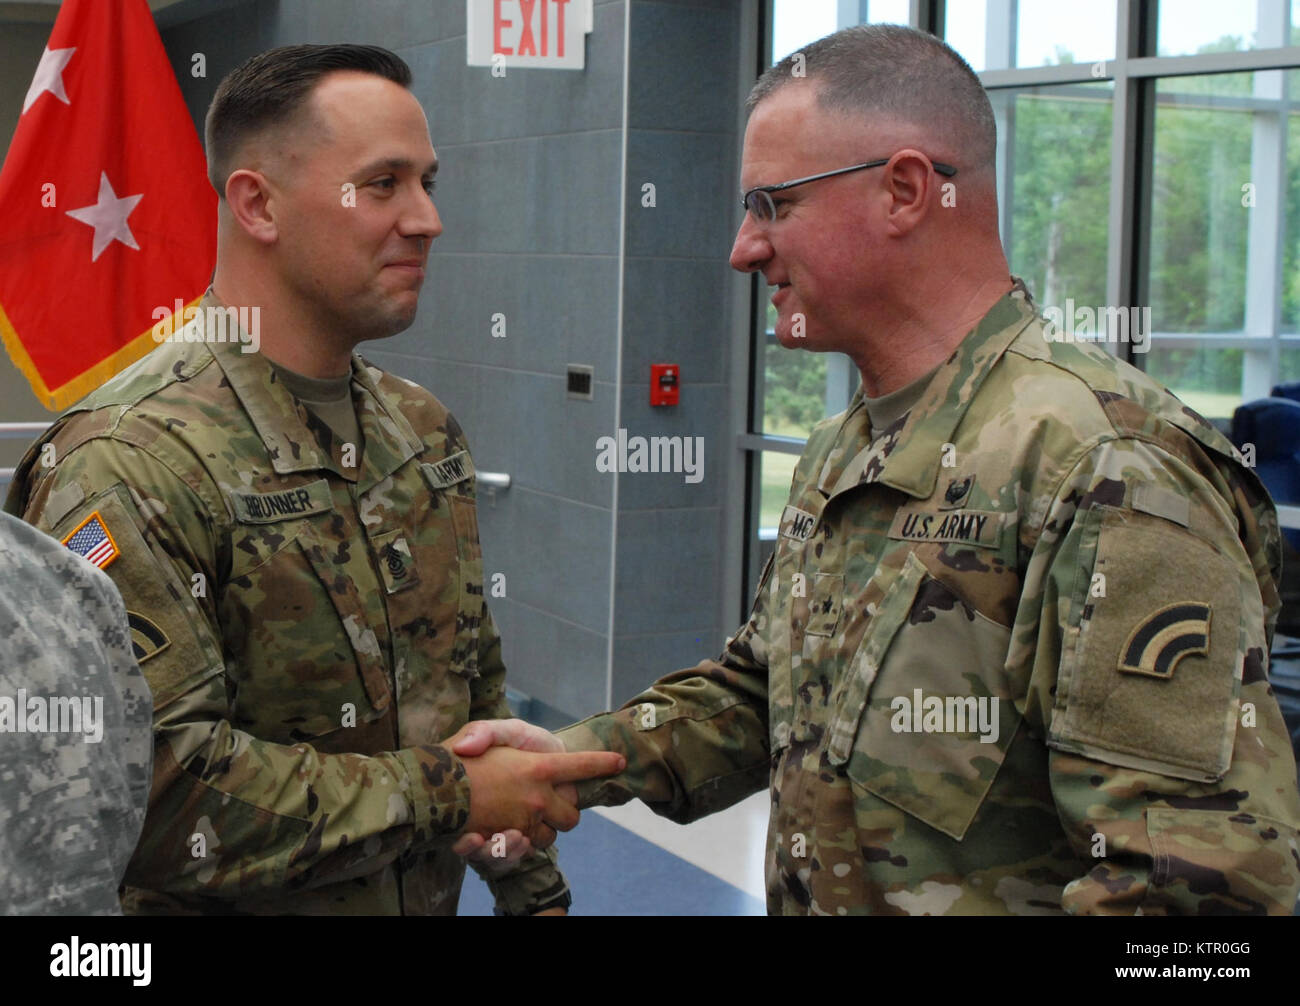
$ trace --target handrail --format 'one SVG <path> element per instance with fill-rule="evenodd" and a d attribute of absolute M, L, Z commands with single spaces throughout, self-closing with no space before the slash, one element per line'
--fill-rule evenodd
<path fill-rule="evenodd" d="M 51 422 L 22 422 L 0 423 L 0 439 L 17 439 L 27 437 L 35 440 L 35 435 L 44 431 L 51 426 Z"/>
<path fill-rule="evenodd" d="M 35 440 L 38 435 L 50 427 L 51 422 L 16 422 L 0 423 L 0 439 L 22 439 Z M 12 481 L 15 469 L 11 467 L 2 467 L 0 471 L 0 486 L 6 485 Z"/>

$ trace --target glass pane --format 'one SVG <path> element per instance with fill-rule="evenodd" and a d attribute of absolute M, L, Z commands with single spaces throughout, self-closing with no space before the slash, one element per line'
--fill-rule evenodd
<path fill-rule="evenodd" d="M 1292 36 L 1297 4 L 1271 0 L 1225 3 L 1221 0 L 1160 0 L 1157 30 L 1157 56 L 1168 56 L 1257 49 L 1281 46 Z"/>
<path fill-rule="evenodd" d="M 838 0 L 774 0 L 773 11 L 771 64 L 775 64 L 786 56 L 811 42 L 830 34 L 838 29 Z"/>
<path fill-rule="evenodd" d="M 1091 84 L 990 92 L 1003 143 L 999 174 L 1010 213 L 1004 216 L 1004 238 L 1013 275 L 1023 278 L 1040 307 L 1101 306 L 1105 303 L 1113 90 L 1109 82 Z"/>
<path fill-rule="evenodd" d="M 866 23 L 909 24 L 910 0 L 859 0 L 847 3 L 843 0 L 773 0 L 773 13 L 771 64 L 775 63 L 796 50 L 843 27 Z"/>
<path fill-rule="evenodd" d="M 1184 403 L 1206 418 L 1229 418 L 1242 400 L 1241 387 L 1244 350 L 1194 344 L 1170 347 L 1166 341 L 1152 348 L 1145 361 L 1147 373 L 1178 396 Z"/>
<path fill-rule="evenodd" d="M 787 349 L 779 345 L 771 335 L 765 341 L 765 381 L 761 432 L 778 436 L 806 438 L 814 425 L 825 415 L 826 354 Z"/>
<path fill-rule="evenodd" d="M 1284 342 L 1280 348 L 1278 373 L 1276 383 L 1280 384 L 1296 382 L 1300 382 L 1300 343 L 1290 342 Z"/>
<path fill-rule="evenodd" d="M 1285 230 L 1282 246 L 1281 332 L 1294 334 L 1300 331 L 1300 143 L 1289 138 L 1290 124 L 1295 123 L 1300 137 L 1300 108 L 1289 103 L 1291 95 L 1300 95 L 1300 72 L 1291 71 L 1284 75 L 1286 92 L 1280 96 L 1279 105 L 1285 100 L 1288 113 L 1286 124 L 1286 157 Z M 1284 348 L 1281 366 L 1285 367 L 1286 352 Z M 1260 77 L 1277 77 L 1274 73 Z"/>
<path fill-rule="evenodd" d="M 1278 71 L 1164 79 L 1157 82 L 1151 215 L 1149 293 L 1154 341 L 1143 362 L 1147 371 L 1208 419 L 1227 418 L 1241 401 L 1266 396 L 1277 377 L 1271 346 L 1277 313 L 1294 324 L 1300 297 L 1300 281 L 1295 280 L 1296 251 L 1281 240 L 1280 226 L 1289 219 L 1294 227 L 1298 215 L 1296 182 L 1300 177 L 1300 155 L 1287 155 L 1288 191 L 1277 192 L 1278 163 L 1286 146 L 1285 79 Z M 1258 346 L 1240 345 L 1243 338 L 1259 340 Z M 1280 271 L 1284 278 L 1281 291 L 1274 280 Z"/>
<path fill-rule="evenodd" d="M 794 469 L 798 459 L 797 455 L 763 450 L 753 455 L 758 487 L 758 513 L 754 528 L 746 574 L 745 597 L 745 612 L 753 597 L 761 572 L 768 558 L 775 550 L 780 518 L 788 497 Z"/>
<path fill-rule="evenodd" d="M 985 0 L 969 0 L 965 3 L 948 3 L 945 8 L 945 23 L 944 40 L 964 58 L 977 73 L 989 69 L 986 58 L 986 26 L 987 16 Z M 994 68 L 1007 68 L 1003 59 L 1003 66 Z"/>
<path fill-rule="evenodd" d="M 759 539 L 775 541 L 781 514 L 787 502 L 798 455 L 764 450 L 760 455 L 760 500 Z"/>
<path fill-rule="evenodd" d="M 1157 81 L 1150 249 L 1150 297 L 1155 331 L 1163 333 L 1242 332 L 1245 320 L 1245 281 L 1249 212 L 1243 205 L 1243 187 L 1252 177 L 1252 110 L 1246 99 L 1252 93 L 1253 73 L 1167 79 Z"/>
<path fill-rule="evenodd" d="M 845 355 L 834 353 L 816 353 L 798 349 L 788 349 L 778 343 L 773 332 L 777 311 L 769 302 L 767 306 L 766 329 L 762 339 L 764 372 L 763 395 L 756 420 L 757 431 L 769 435 L 805 439 L 818 422 L 845 409 L 860 380 L 858 372 Z"/>
<path fill-rule="evenodd" d="M 884 23 L 908 25 L 910 16 L 910 0 L 865 0 L 863 4 L 866 8 L 866 15 L 862 18 L 860 23 Z"/>
<path fill-rule="evenodd" d="M 1116 0 L 1096 0 L 1085 5 L 1067 5 L 1055 0 L 1021 0 L 1016 4 L 984 0 L 960 0 L 947 3 L 945 10 L 945 40 L 978 71 L 1114 60 L 1115 55 L 1116 17 Z M 1011 22 L 1011 10 L 1016 10 L 1015 24 Z"/>

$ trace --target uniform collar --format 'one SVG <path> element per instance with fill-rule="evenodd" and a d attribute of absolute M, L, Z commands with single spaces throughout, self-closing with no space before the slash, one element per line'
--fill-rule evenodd
<path fill-rule="evenodd" d="M 390 407 L 366 364 L 354 352 L 351 361 L 354 401 L 360 391 L 357 414 L 363 440 L 358 467 L 349 469 L 341 464 L 337 441 L 328 453 L 308 426 L 309 414 L 280 381 L 276 380 L 270 363 L 258 353 L 243 353 L 243 342 L 206 343 L 265 446 L 273 468 L 279 474 L 328 469 L 349 481 L 357 481 L 357 492 L 364 492 L 394 472 L 424 447 L 403 414 Z M 201 302 L 201 309 L 192 324 L 204 325 L 206 306 L 222 307 L 210 287 Z"/>
<path fill-rule="evenodd" d="M 846 458 L 850 439 L 865 426 L 865 407 L 861 384 L 851 401 L 819 481 L 819 490 L 829 498 L 860 483 L 869 467 L 876 469 L 867 480 L 884 483 L 920 499 L 933 495 L 945 445 L 952 442 L 956 429 L 985 379 L 1006 350 L 1033 320 L 1037 313 L 1024 283 L 1013 277 L 1014 288 L 997 301 L 939 369 L 898 430 L 877 431 L 870 444 L 862 448 L 846 463 L 831 463 L 836 456 Z M 881 438 L 894 437 L 894 447 L 879 459 Z"/>
<path fill-rule="evenodd" d="M 357 414 L 364 441 L 363 455 L 358 483 L 358 492 L 365 492 L 395 472 L 424 449 L 424 444 L 406 417 L 378 387 L 374 377 L 382 372 L 368 364 L 354 352 L 352 359 L 354 401 L 358 387 L 362 393 L 358 402 Z"/>

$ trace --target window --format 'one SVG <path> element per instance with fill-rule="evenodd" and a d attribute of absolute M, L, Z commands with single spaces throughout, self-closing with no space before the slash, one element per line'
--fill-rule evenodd
<path fill-rule="evenodd" d="M 1051 0 L 957 0 L 946 5 L 945 41 L 961 54 L 976 72 L 1111 60 L 1116 54 L 1116 0 L 1090 0 L 1088 4 L 1069 5 Z"/>
<path fill-rule="evenodd" d="M 997 122 L 1000 150 L 998 169 L 1002 238 L 1013 274 L 1023 278 L 1039 304 L 1064 306 L 1068 299 L 1079 305 L 1104 305 L 1108 235 L 1108 183 L 1111 161 L 1113 86 L 1107 81 L 1061 85 L 1002 89 L 990 94 Z"/>
<path fill-rule="evenodd" d="M 1273 2 L 1258 3 L 1242 2 L 1226 4 L 1219 0 L 1164 0 L 1158 5 L 1156 55 L 1162 57 L 1271 48 L 1294 43 L 1286 41 L 1295 37 L 1277 29 L 1282 27 L 1280 17 L 1284 12 L 1289 14 L 1289 25 L 1297 24 L 1297 4 L 1293 2 L 1287 12 L 1285 3 Z"/>

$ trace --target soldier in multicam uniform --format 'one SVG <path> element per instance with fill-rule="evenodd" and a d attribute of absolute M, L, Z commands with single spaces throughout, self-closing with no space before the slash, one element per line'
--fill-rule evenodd
<path fill-rule="evenodd" d="M 405 63 L 384 49 L 301 45 L 256 56 L 221 83 L 208 118 L 209 168 L 222 199 L 217 273 L 197 315 L 154 352 L 61 417 L 22 461 L 6 506 L 104 567 L 120 589 L 141 647 L 137 659 L 153 690 L 156 745 L 150 810 L 127 874 L 124 907 L 135 912 L 442 914 L 455 912 L 467 854 L 474 854 L 503 914 L 563 913 L 570 898 L 548 843 L 578 818 L 563 784 L 614 770 L 618 764 L 570 761 L 575 755 L 519 752 L 516 764 L 457 758 L 443 742 L 472 718 L 508 716 L 499 640 L 484 600 L 472 464 L 461 428 L 430 393 L 361 361 L 356 342 L 400 332 L 413 321 L 428 245 L 442 230 L 429 193 L 437 163 Z M 226 307 L 257 304 L 263 356 L 250 352 L 253 334 L 227 321 Z"/>
<path fill-rule="evenodd" d="M 1096 346 L 1054 342 L 1021 283 L 1010 279 L 997 232 L 993 113 L 976 76 L 946 45 L 911 29 L 876 26 L 846 30 L 803 49 L 807 78 L 794 75 L 796 53 L 768 71 L 751 94 L 741 181 L 750 189 L 731 264 L 778 286 L 776 336 L 785 346 L 848 352 L 864 380 L 847 411 L 820 424 L 809 437 L 750 618 L 717 659 L 667 676 L 623 707 L 559 732 L 570 750 L 607 748 L 627 754 L 627 773 L 580 788 L 582 806 L 640 800 L 682 823 L 727 806 L 769 783 L 772 803 L 766 867 L 771 914 L 1290 914 L 1300 885 L 1296 766 L 1267 677 L 1280 553 L 1275 512 L 1261 484 L 1218 432 L 1153 381 Z M 479 727 L 457 750 L 505 742 L 505 727 Z"/>
<path fill-rule="evenodd" d="M 7 514 L 0 514 L 0 767 L 0 915 L 121 915 L 118 889 L 141 830 L 148 798 L 152 755 L 150 690 L 133 656 L 132 634 L 122 600 L 107 576 L 48 537 Z"/>

